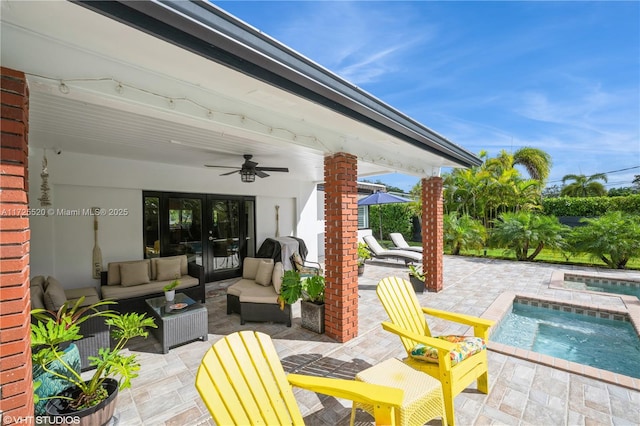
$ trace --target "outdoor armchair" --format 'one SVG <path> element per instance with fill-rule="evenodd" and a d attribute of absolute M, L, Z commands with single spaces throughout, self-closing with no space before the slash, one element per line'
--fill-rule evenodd
<path fill-rule="evenodd" d="M 408 365 L 437 379 L 442 383 L 446 413 L 449 426 L 455 423 L 454 411 L 454 397 L 476 380 L 478 390 L 483 393 L 488 393 L 488 366 L 486 344 L 489 329 L 495 322 L 475 317 L 439 310 L 421 307 L 411 284 L 406 280 L 395 277 L 388 277 L 379 282 L 376 293 L 392 322 L 382 322 L 382 328 L 399 336 L 408 356 L 404 361 Z M 424 314 L 467 325 L 474 327 L 474 336 L 432 336 Z"/>
<path fill-rule="evenodd" d="M 404 393 L 399 389 L 355 381 L 293 374 L 286 375 L 271 339 L 267 334 L 251 331 L 241 331 L 229 335 L 216 342 L 204 355 L 196 376 L 196 388 L 216 423 L 220 425 L 243 425 L 256 424 L 279 425 L 303 425 L 303 419 L 292 390 L 293 386 L 336 397 L 373 405 L 376 424 L 396 424 Z"/>
<path fill-rule="evenodd" d="M 413 251 L 401 250 L 388 250 L 383 248 L 376 239 L 376 238 L 371 235 L 365 235 L 363 238 L 374 258 L 391 258 L 404 260 L 405 263 L 417 263 L 422 262 L 422 254 Z"/>
<path fill-rule="evenodd" d="M 420 246 L 410 246 L 406 241 L 404 237 L 401 233 L 389 233 L 390 237 L 395 247 L 394 249 L 398 249 L 417 252 L 422 253 L 424 248 Z"/>

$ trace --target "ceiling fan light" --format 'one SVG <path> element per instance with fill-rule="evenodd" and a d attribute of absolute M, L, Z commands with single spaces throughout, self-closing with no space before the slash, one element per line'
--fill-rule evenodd
<path fill-rule="evenodd" d="M 244 169 L 240 171 L 241 179 L 241 181 L 245 183 L 251 183 L 255 181 L 255 173 L 254 173 L 250 170 L 244 170 Z"/>

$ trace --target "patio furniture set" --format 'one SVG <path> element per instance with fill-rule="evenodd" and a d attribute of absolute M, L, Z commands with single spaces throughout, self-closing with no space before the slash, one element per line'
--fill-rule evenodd
<path fill-rule="evenodd" d="M 296 374 L 286 375 L 270 337 L 260 332 L 244 331 L 233 333 L 216 342 L 203 357 L 196 376 L 196 387 L 208 410 L 217 424 L 304 424 L 292 390 L 293 386 L 319 393 L 353 401 L 351 423 L 355 421 L 355 411 L 359 408 L 371 414 L 377 424 L 423 424 L 439 416 L 444 424 L 454 425 L 454 397 L 477 379 L 479 392 L 488 393 L 488 368 L 486 344 L 489 329 L 494 322 L 475 317 L 421 307 L 411 284 L 401 278 L 389 277 L 379 282 L 376 293 L 391 321 L 382 323 L 384 329 L 398 335 L 407 353 L 405 360 L 389 359 L 359 372 L 353 381 Z M 472 326 L 475 336 L 431 336 L 425 314 Z"/>

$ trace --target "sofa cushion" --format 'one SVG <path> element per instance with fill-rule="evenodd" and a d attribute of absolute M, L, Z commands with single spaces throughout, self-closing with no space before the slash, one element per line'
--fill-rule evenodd
<path fill-rule="evenodd" d="M 125 264 L 133 263 L 142 262 L 146 263 L 149 269 L 149 276 L 151 276 L 150 262 L 148 258 L 143 260 L 125 261 L 119 262 L 112 262 L 108 264 L 107 285 L 121 285 L 120 265 Z"/>
<path fill-rule="evenodd" d="M 121 285 L 124 287 L 133 286 L 147 283 L 150 281 L 149 276 L 149 270 L 147 262 L 139 261 L 141 262 L 125 263 L 121 263 L 120 268 Z"/>
<path fill-rule="evenodd" d="M 269 262 L 263 259 L 259 264 L 255 279 L 255 282 L 263 286 L 270 286 L 271 284 L 272 275 L 274 267 L 273 260 L 269 258 Z"/>
<path fill-rule="evenodd" d="M 182 260 L 179 258 L 160 258 L 155 262 L 156 276 L 156 280 L 160 281 L 169 280 L 174 280 L 178 278 L 183 275 L 181 272 L 181 266 Z"/>
<path fill-rule="evenodd" d="M 33 284 L 30 289 L 31 309 L 46 309 L 44 302 L 44 291 L 42 287 L 37 285 L 33 286 Z"/>
<path fill-rule="evenodd" d="M 103 300 L 117 300 L 149 295 L 149 297 L 158 296 L 163 293 L 163 287 L 171 281 L 150 281 L 150 283 L 127 287 L 119 286 L 102 286 L 101 290 Z M 199 286 L 199 280 L 197 278 L 186 275 L 180 278 L 181 283 L 178 289 L 194 287 Z"/>
<path fill-rule="evenodd" d="M 79 288 L 69 289 L 65 290 L 66 297 L 69 302 L 74 303 L 82 297 L 86 297 L 80 306 L 88 306 L 100 302 L 100 298 L 97 291 L 95 287 L 85 287 Z"/>
<path fill-rule="evenodd" d="M 157 275 L 157 262 L 161 261 L 165 261 L 175 259 L 180 259 L 180 276 L 184 275 L 188 275 L 188 260 L 186 255 L 178 255 L 174 256 L 170 256 L 157 258 L 152 258 L 150 264 L 151 267 L 150 272 L 150 280 L 158 280 Z M 170 279 L 176 279 L 173 275 Z"/>
<path fill-rule="evenodd" d="M 239 297 L 243 291 L 251 291 L 252 288 L 258 287 L 254 280 L 248 279 L 242 279 L 227 288 L 227 293 Z"/>
<path fill-rule="evenodd" d="M 30 286 L 33 287 L 40 287 L 43 291 L 44 292 L 46 280 L 45 276 L 40 275 L 33 277 L 30 281 Z"/>
<path fill-rule="evenodd" d="M 277 294 L 280 294 L 280 290 L 282 285 L 282 281 L 284 273 L 284 266 L 282 262 L 277 262 L 274 266 L 271 280 L 275 290 Z"/>
<path fill-rule="evenodd" d="M 258 271 L 259 266 L 261 261 L 266 259 L 248 257 L 243 260 L 243 271 L 242 278 L 254 280 Z"/>
<path fill-rule="evenodd" d="M 255 285 L 250 289 L 242 290 L 242 294 L 238 297 L 241 303 L 255 303 L 274 304 L 278 304 L 278 295 L 275 291 L 274 286 L 269 286 Z"/>
<path fill-rule="evenodd" d="M 52 277 L 48 277 L 47 282 L 46 289 L 44 292 L 44 304 L 47 310 L 58 310 L 67 300 L 64 289 L 60 283 L 56 279 Z"/>

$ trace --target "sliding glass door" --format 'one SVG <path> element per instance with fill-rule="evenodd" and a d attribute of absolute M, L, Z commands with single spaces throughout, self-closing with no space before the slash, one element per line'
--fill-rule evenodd
<path fill-rule="evenodd" d="M 145 258 L 186 254 L 189 260 L 203 266 L 207 282 L 239 276 L 241 272 L 242 258 L 255 255 L 255 197 L 206 194 L 193 194 L 152 192 L 144 191 L 143 196 L 144 210 L 143 225 L 144 254 Z"/>

